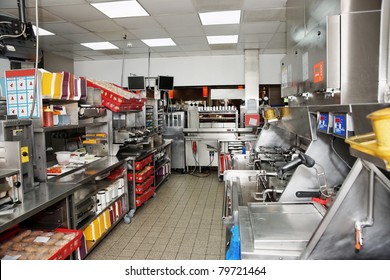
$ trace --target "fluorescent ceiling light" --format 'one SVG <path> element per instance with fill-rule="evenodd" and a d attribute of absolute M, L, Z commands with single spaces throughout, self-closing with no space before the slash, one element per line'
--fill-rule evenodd
<path fill-rule="evenodd" d="M 202 23 L 202 25 L 211 25 L 232 24 L 239 24 L 240 22 L 241 11 L 239 10 L 235 10 L 233 11 L 209 12 L 205 13 L 199 13 L 200 18 Z"/>
<path fill-rule="evenodd" d="M 208 43 L 211 44 L 228 44 L 237 43 L 238 41 L 238 35 L 227 35 L 223 36 L 207 36 Z"/>
<path fill-rule="evenodd" d="M 44 36 L 55 35 L 55 34 L 51 32 L 41 28 L 39 28 L 39 36 Z M 36 27 L 34 24 L 32 27 L 35 34 L 35 36 L 37 32 L 36 31 Z"/>
<path fill-rule="evenodd" d="M 148 12 L 147 12 L 137 1 L 134 0 L 130 1 L 118 1 L 110 2 L 96 3 L 92 3 L 90 4 L 99 10 L 106 15 L 111 18 L 137 17 L 138 16 L 149 16 Z"/>
<path fill-rule="evenodd" d="M 169 46 L 176 46 L 175 42 L 170 38 L 162 38 L 158 39 L 145 39 L 141 41 L 143 42 L 150 47 L 154 47 Z"/>
<path fill-rule="evenodd" d="M 82 43 L 80 44 L 91 49 L 96 50 L 102 50 L 115 49 L 119 49 L 118 47 L 109 42 L 95 42 L 91 43 Z"/>

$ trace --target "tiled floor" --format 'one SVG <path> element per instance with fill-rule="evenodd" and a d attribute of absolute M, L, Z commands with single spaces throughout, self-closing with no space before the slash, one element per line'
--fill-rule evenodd
<path fill-rule="evenodd" d="M 111 232 L 90 254 L 86 259 L 107 259 L 111 260 L 120 259 L 130 260 L 139 259 L 163 260 L 186 259 L 202 260 L 207 259 L 215 260 L 224 259 L 225 229 L 222 224 L 223 183 L 219 182 L 216 172 L 207 177 L 197 177 L 186 174 L 172 174 L 167 181 L 160 186 L 155 197 L 151 199 L 137 210 L 131 224 L 125 224 L 122 220 Z"/>

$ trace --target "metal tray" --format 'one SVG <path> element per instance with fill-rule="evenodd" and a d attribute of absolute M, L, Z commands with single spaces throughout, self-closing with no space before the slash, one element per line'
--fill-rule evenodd
<path fill-rule="evenodd" d="M 275 203 L 248 203 L 248 210 L 253 237 L 254 249 L 293 250 L 303 250 L 312 235 L 322 219 L 322 215 L 319 211 L 313 204 Z"/>

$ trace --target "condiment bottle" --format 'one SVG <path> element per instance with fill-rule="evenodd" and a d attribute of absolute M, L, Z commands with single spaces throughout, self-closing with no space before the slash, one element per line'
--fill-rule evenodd
<path fill-rule="evenodd" d="M 54 124 L 53 115 L 54 117 L 54 112 L 48 107 L 46 107 L 43 112 L 43 126 L 46 127 L 52 127 Z"/>

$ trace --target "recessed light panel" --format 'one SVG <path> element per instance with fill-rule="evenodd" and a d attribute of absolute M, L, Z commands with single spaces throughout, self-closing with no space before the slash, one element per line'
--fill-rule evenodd
<path fill-rule="evenodd" d="M 169 46 L 176 46 L 175 42 L 170 38 L 162 38 L 158 39 L 145 39 L 141 41 L 143 42 L 150 47 L 154 47 Z"/>
<path fill-rule="evenodd" d="M 134 0 L 130 1 L 118 1 L 110 2 L 96 3 L 92 3 L 90 4 L 99 10 L 106 15 L 111 18 L 119 18 L 132 17 L 145 16 L 149 16 L 148 12 L 137 2 L 137 1 Z"/>
<path fill-rule="evenodd" d="M 202 23 L 202 25 L 212 25 L 233 24 L 239 24 L 240 22 L 241 11 L 239 10 L 235 10 L 233 11 L 225 11 L 215 12 L 199 13 L 200 18 Z"/>
<path fill-rule="evenodd" d="M 42 36 L 44 36 L 55 35 L 55 34 L 42 28 L 39 28 L 39 34 L 37 35 Z M 32 27 L 35 35 L 37 34 L 36 30 L 36 26 L 34 24 Z"/>
<path fill-rule="evenodd" d="M 208 43 L 211 44 L 233 44 L 238 42 L 238 35 L 225 35 L 223 36 L 207 36 Z"/>
<path fill-rule="evenodd" d="M 81 45 L 82 45 L 89 48 L 93 50 L 102 50 L 115 49 L 119 49 L 118 47 L 109 42 L 93 42 L 91 43 L 81 43 Z"/>

